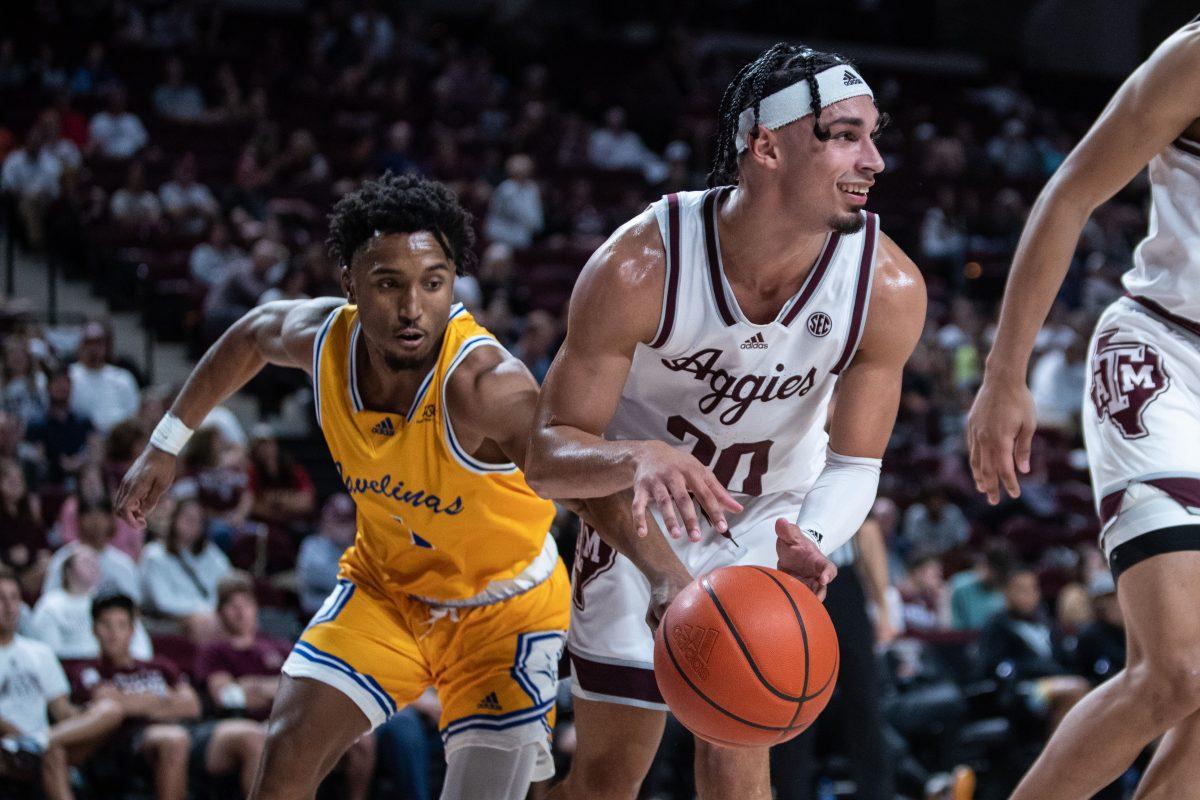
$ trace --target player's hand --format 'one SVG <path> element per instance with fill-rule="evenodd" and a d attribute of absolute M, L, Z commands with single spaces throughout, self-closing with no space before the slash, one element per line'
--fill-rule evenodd
<path fill-rule="evenodd" d="M 671 576 L 652 582 L 650 596 L 650 600 L 646 616 L 646 622 L 652 632 L 656 630 L 670 604 L 681 591 L 693 581 L 690 575 L 684 574 L 677 576 Z"/>
<path fill-rule="evenodd" d="M 985 379 L 975 399 L 968 417 L 966 435 L 972 473 L 978 490 L 986 495 L 989 503 L 996 506 L 1001 498 L 1001 486 L 1013 499 L 1021 495 L 1017 471 L 1028 474 L 1032 439 L 1036 426 L 1036 415 L 1032 396 L 1022 376 L 1008 378 L 985 373 Z"/>
<path fill-rule="evenodd" d="M 663 442 L 651 440 L 642 443 L 633 485 L 634 492 L 632 510 L 639 537 L 648 535 L 647 507 L 651 502 L 657 507 L 671 537 L 678 539 L 686 532 L 691 541 L 699 541 L 701 534 L 693 496 L 716 531 L 723 534 L 729 530 L 724 512 L 740 512 L 742 507 L 717 480 L 712 472 L 691 455 L 680 451 Z"/>
<path fill-rule="evenodd" d="M 823 555 L 815 543 L 794 524 L 780 517 L 776 522 L 778 568 L 801 581 L 821 600 L 825 599 L 828 584 L 837 576 L 837 567 Z"/>
<path fill-rule="evenodd" d="M 127 472 L 116 495 L 115 513 L 139 530 L 145 528 L 147 518 L 164 492 L 174 480 L 177 458 L 151 445 L 147 446 Z"/>

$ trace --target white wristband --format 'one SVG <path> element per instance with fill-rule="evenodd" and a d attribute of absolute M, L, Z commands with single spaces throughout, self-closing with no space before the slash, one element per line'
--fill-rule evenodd
<path fill-rule="evenodd" d="M 178 455 L 193 434 L 193 430 L 189 428 L 179 419 L 168 411 L 157 425 L 150 437 L 150 444 L 171 455 Z"/>

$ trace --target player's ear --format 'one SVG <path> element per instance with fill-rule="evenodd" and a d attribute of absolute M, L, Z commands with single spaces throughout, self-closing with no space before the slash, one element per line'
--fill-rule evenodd
<path fill-rule="evenodd" d="M 777 169 L 779 160 L 779 136 L 777 132 L 758 125 L 747 137 L 748 148 L 742 157 L 747 160 L 756 163 L 767 169 Z"/>
<path fill-rule="evenodd" d="M 344 264 L 341 271 L 340 279 L 342 290 L 350 304 L 356 304 L 355 296 L 350 266 Z"/>

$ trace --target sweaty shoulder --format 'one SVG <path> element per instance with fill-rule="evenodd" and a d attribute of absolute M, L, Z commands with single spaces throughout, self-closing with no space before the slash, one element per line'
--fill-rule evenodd
<path fill-rule="evenodd" d="M 875 351 L 886 348 L 904 350 L 904 359 L 912 351 L 924 327 L 927 300 L 925 282 L 917 266 L 890 237 L 881 233 L 877 253 L 866 327 L 859 351 Z"/>
<path fill-rule="evenodd" d="M 272 310 L 278 320 L 280 340 L 283 348 L 294 365 L 309 371 L 312 367 L 314 342 L 318 333 L 332 311 L 346 304 L 345 298 L 331 297 L 323 297 L 309 300 L 295 301 L 282 301 L 266 304 L 260 308 Z M 277 309 L 269 308 L 278 305 Z"/>
<path fill-rule="evenodd" d="M 655 336 L 660 319 L 666 275 L 666 253 L 658 223 L 652 208 L 647 209 L 617 229 L 608 240 L 595 251 L 585 266 L 572 293 L 568 327 L 568 340 L 577 341 L 577 335 L 612 337 L 629 345 L 630 350 L 638 342 L 650 342 Z"/>

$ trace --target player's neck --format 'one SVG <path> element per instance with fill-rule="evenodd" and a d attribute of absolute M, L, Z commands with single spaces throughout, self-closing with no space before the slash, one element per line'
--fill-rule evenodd
<path fill-rule="evenodd" d="M 394 370 L 388 367 L 380 356 L 364 341 L 359 354 L 352 356 L 359 358 L 360 376 L 359 389 L 365 408 L 381 412 L 404 413 L 409 407 L 423 380 L 436 363 L 443 343 L 439 340 L 428 357 L 420 364 L 408 369 Z"/>
<path fill-rule="evenodd" d="M 807 227 L 798 222 L 795 215 L 787 213 L 773 198 L 740 190 L 736 190 L 726 195 L 718 210 L 717 221 L 722 261 L 727 279 L 732 283 L 750 288 L 778 286 L 782 283 L 797 283 L 803 280 L 818 258 L 829 234 L 828 227 L 824 224 Z"/>

